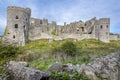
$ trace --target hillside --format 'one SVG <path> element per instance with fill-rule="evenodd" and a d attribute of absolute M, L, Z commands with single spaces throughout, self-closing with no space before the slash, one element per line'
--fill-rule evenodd
<path fill-rule="evenodd" d="M 62 62 L 64 64 L 71 63 L 75 65 L 75 64 L 79 64 L 88 63 L 94 59 L 101 56 L 111 53 L 116 52 L 120 52 L 120 41 L 112 41 L 109 43 L 104 43 L 100 41 L 92 39 L 85 40 L 79 41 L 75 41 L 71 39 L 64 40 L 60 41 L 51 41 L 44 39 L 42 40 L 29 41 L 25 46 L 16 47 L 14 46 L 7 46 L 0 44 L 0 64 L 1 66 L 5 63 L 12 60 L 19 61 L 25 61 L 29 62 L 30 67 L 36 68 L 40 70 L 47 70 L 50 65 L 56 62 Z M 1 71 L 0 72 L 1 75 L 4 72 L 2 67 L 0 67 Z"/>
<path fill-rule="evenodd" d="M 50 63 L 58 61 L 62 61 L 64 63 L 74 63 L 72 64 L 81 63 L 86 63 L 90 61 L 96 57 L 98 57 L 102 55 L 104 55 L 108 53 L 115 52 L 119 52 L 120 46 L 120 41 L 112 41 L 109 43 L 104 43 L 100 41 L 92 39 L 79 41 L 75 41 L 71 39 L 64 40 L 60 41 L 51 41 L 47 40 L 43 39 L 45 40 L 40 40 L 30 41 L 24 46 L 19 47 L 15 47 L 0 45 L 1 48 L 0 49 L 1 52 L 0 53 L 1 57 L 0 58 L 1 65 L 4 61 L 11 59 L 12 58 L 14 60 L 19 60 L 26 61 L 30 62 L 31 66 L 41 69 L 45 69 L 47 63 L 49 65 Z M 36 62 L 39 61 L 41 62 Z M 43 63 L 45 62 L 46 64 Z M 33 64 L 34 63 L 36 64 Z"/>

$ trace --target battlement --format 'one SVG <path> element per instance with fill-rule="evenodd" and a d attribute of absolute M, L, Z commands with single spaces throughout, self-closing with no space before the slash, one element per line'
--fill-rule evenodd
<path fill-rule="evenodd" d="M 31 9 L 29 8 L 23 8 L 15 6 L 8 6 L 7 10 L 13 10 L 25 12 L 29 14 L 30 12 L 31 14 Z"/>
<path fill-rule="evenodd" d="M 99 23 L 104 24 L 109 24 L 110 22 L 110 18 L 100 18 L 99 21 Z"/>

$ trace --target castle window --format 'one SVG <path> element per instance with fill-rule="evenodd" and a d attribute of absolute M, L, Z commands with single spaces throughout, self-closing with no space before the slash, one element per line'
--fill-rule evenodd
<path fill-rule="evenodd" d="M 40 20 L 40 24 L 42 24 L 42 20 Z"/>
<path fill-rule="evenodd" d="M 18 24 L 15 24 L 15 28 L 18 28 Z"/>
<path fill-rule="evenodd" d="M 86 24 L 85 25 L 86 27 Z"/>
<path fill-rule="evenodd" d="M 25 29 L 26 28 L 24 24 L 23 28 Z"/>
<path fill-rule="evenodd" d="M 100 28 L 102 29 L 103 27 L 101 24 Z"/>
<path fill-rule="evenodd" d="M 23 27 L 25 28 L 25 24 Z"/>
<path fill-rule="evenodd" d="M 82 27 L 82 32 L 84 32 L 84 27 Z"/>
<path fill-rule="evenodd" d="M 15 39 L 15 35 L 13 35 L 14 40 Z"/>
<path fill-rule="evenodd" d="M 16 15 L 16 19 L 19 19 L 18 15 L 17 17 Z"/>
<path fill-rule="evenodd" d="M 87 33 L 90 34 L 92 34 L 92 32 Z"/>
<path fill-rule="evenodd" d="M 108 25 L 105 27 L 108 28 Z"/>
<path fill-rule="evenodd" d="M 27 22 L 27 17 L 26 20 Z"/>

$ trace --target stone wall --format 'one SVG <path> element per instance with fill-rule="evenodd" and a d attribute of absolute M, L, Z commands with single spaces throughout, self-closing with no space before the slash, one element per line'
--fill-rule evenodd
<path fill-rule="evenodd" d="M 7 23 L 5 33 L 6 33 L 3 38 L 3 43 L 10 44 L 14 44 L 19 46 L 20 45 L 25 45 L 25 43 L 29 40 L 33 40 L 45 38 L 46 39 L 62 40 L 63 39 L 71 38 L 79 40 L 92 38 L 97 39 L 104 42 L 109 42 L 110 38 L 109 34 L 110 32 L 110 19 L 108 18 L 104 18 L 96 19 L 96 17 L 93 18 L 85 22 L 81 21 L 82 20 L 78 21 L 72 22 L 69 24 L 64 23 L 64 25 L 56 25 L 58 24 L 54 21 L 53 20 L 50 24 L 47 19 L 43 18 L 44 19 L 32 18 L 31 15 L 31 10 L 28 8 L 23 8 L 12 6 L 10 7 L 8 7 L 7 14 Z M 116 41 L 116 38 L 115 39 Z"/>
<path fill-rule="evenodd" d="M 110 35 L 109 38 L 111 40 L 118 40 L 118 35 Z"/>
<path fill-rule="evenodd" d="M 23 8 L 11 6 L 12 7 L 8 7 L 7 14 L 7 23 L 6 27 L 7 25 L 5 32 L 3 40 L 4 43 L 12 44 L 13 46 L 13 44 L 16 45 L 25 45 L 25 44 L 28 40 L 28 36 L 29 28 L 30 24 L 29 26 L 29 21 L 31 14 L 31 10 L 28 8 Z"/>
<path fill-rule="evenodd" d="M 98 23 L 99 23 L 98 27 L 98 31 L 96 32 L 100 33 L 98 35 L 98 39 L 101 41 L 105 42 L 109 42 L 109 38 L 110 28 L 110 19 L 108 18 L 100 18 Z"/>

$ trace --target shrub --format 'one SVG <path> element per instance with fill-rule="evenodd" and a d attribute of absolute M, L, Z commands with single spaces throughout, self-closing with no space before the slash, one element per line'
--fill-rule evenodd
<path fill-rule="evenodd" d="M 73 72 L 72 74 L 68 72 L 58 72 L 60 73 L 55 72 L 51 72 L 51 77 L 52 79 L 50 80 L 90 80 L 85 76 L 84 75 L 77 73 L 79 72 Z"/>
<path fill-rule="evenodd" d="M 56 29 L 55 31 L 54 29 L 51 33 L 52 35 L 56 35 L 57 33 Z"/>
<path fill-rule="evenodd" d="M 4 35 L 6 35 L 8 31 L 7 28 L 6 28 L 4 32 Z"/>
<path fill-rule="evenodd" d="M 0 55 L 0 59 L 3 58 L 4 58 L 8 57 L 13 56 L 17 53 L 18 49 L 17 47 L 11 46 L 0 46 L 0 52 L 1 50 Z"/>
<path fill-rule="evenodd" d="M 4 80 L 8 80 L 9 75 L 8 75 L 7 71 L 8 73 L 7 68 L 0 66 L 0 77 Z"/>
<path fill-rule="evenodd" d="M 77 53 L 77 48 L 75 44 L 71 41 L 67 41 L 61 45 L 61 48 L 62 52 L 68 55 L 73 56 Z"/>

